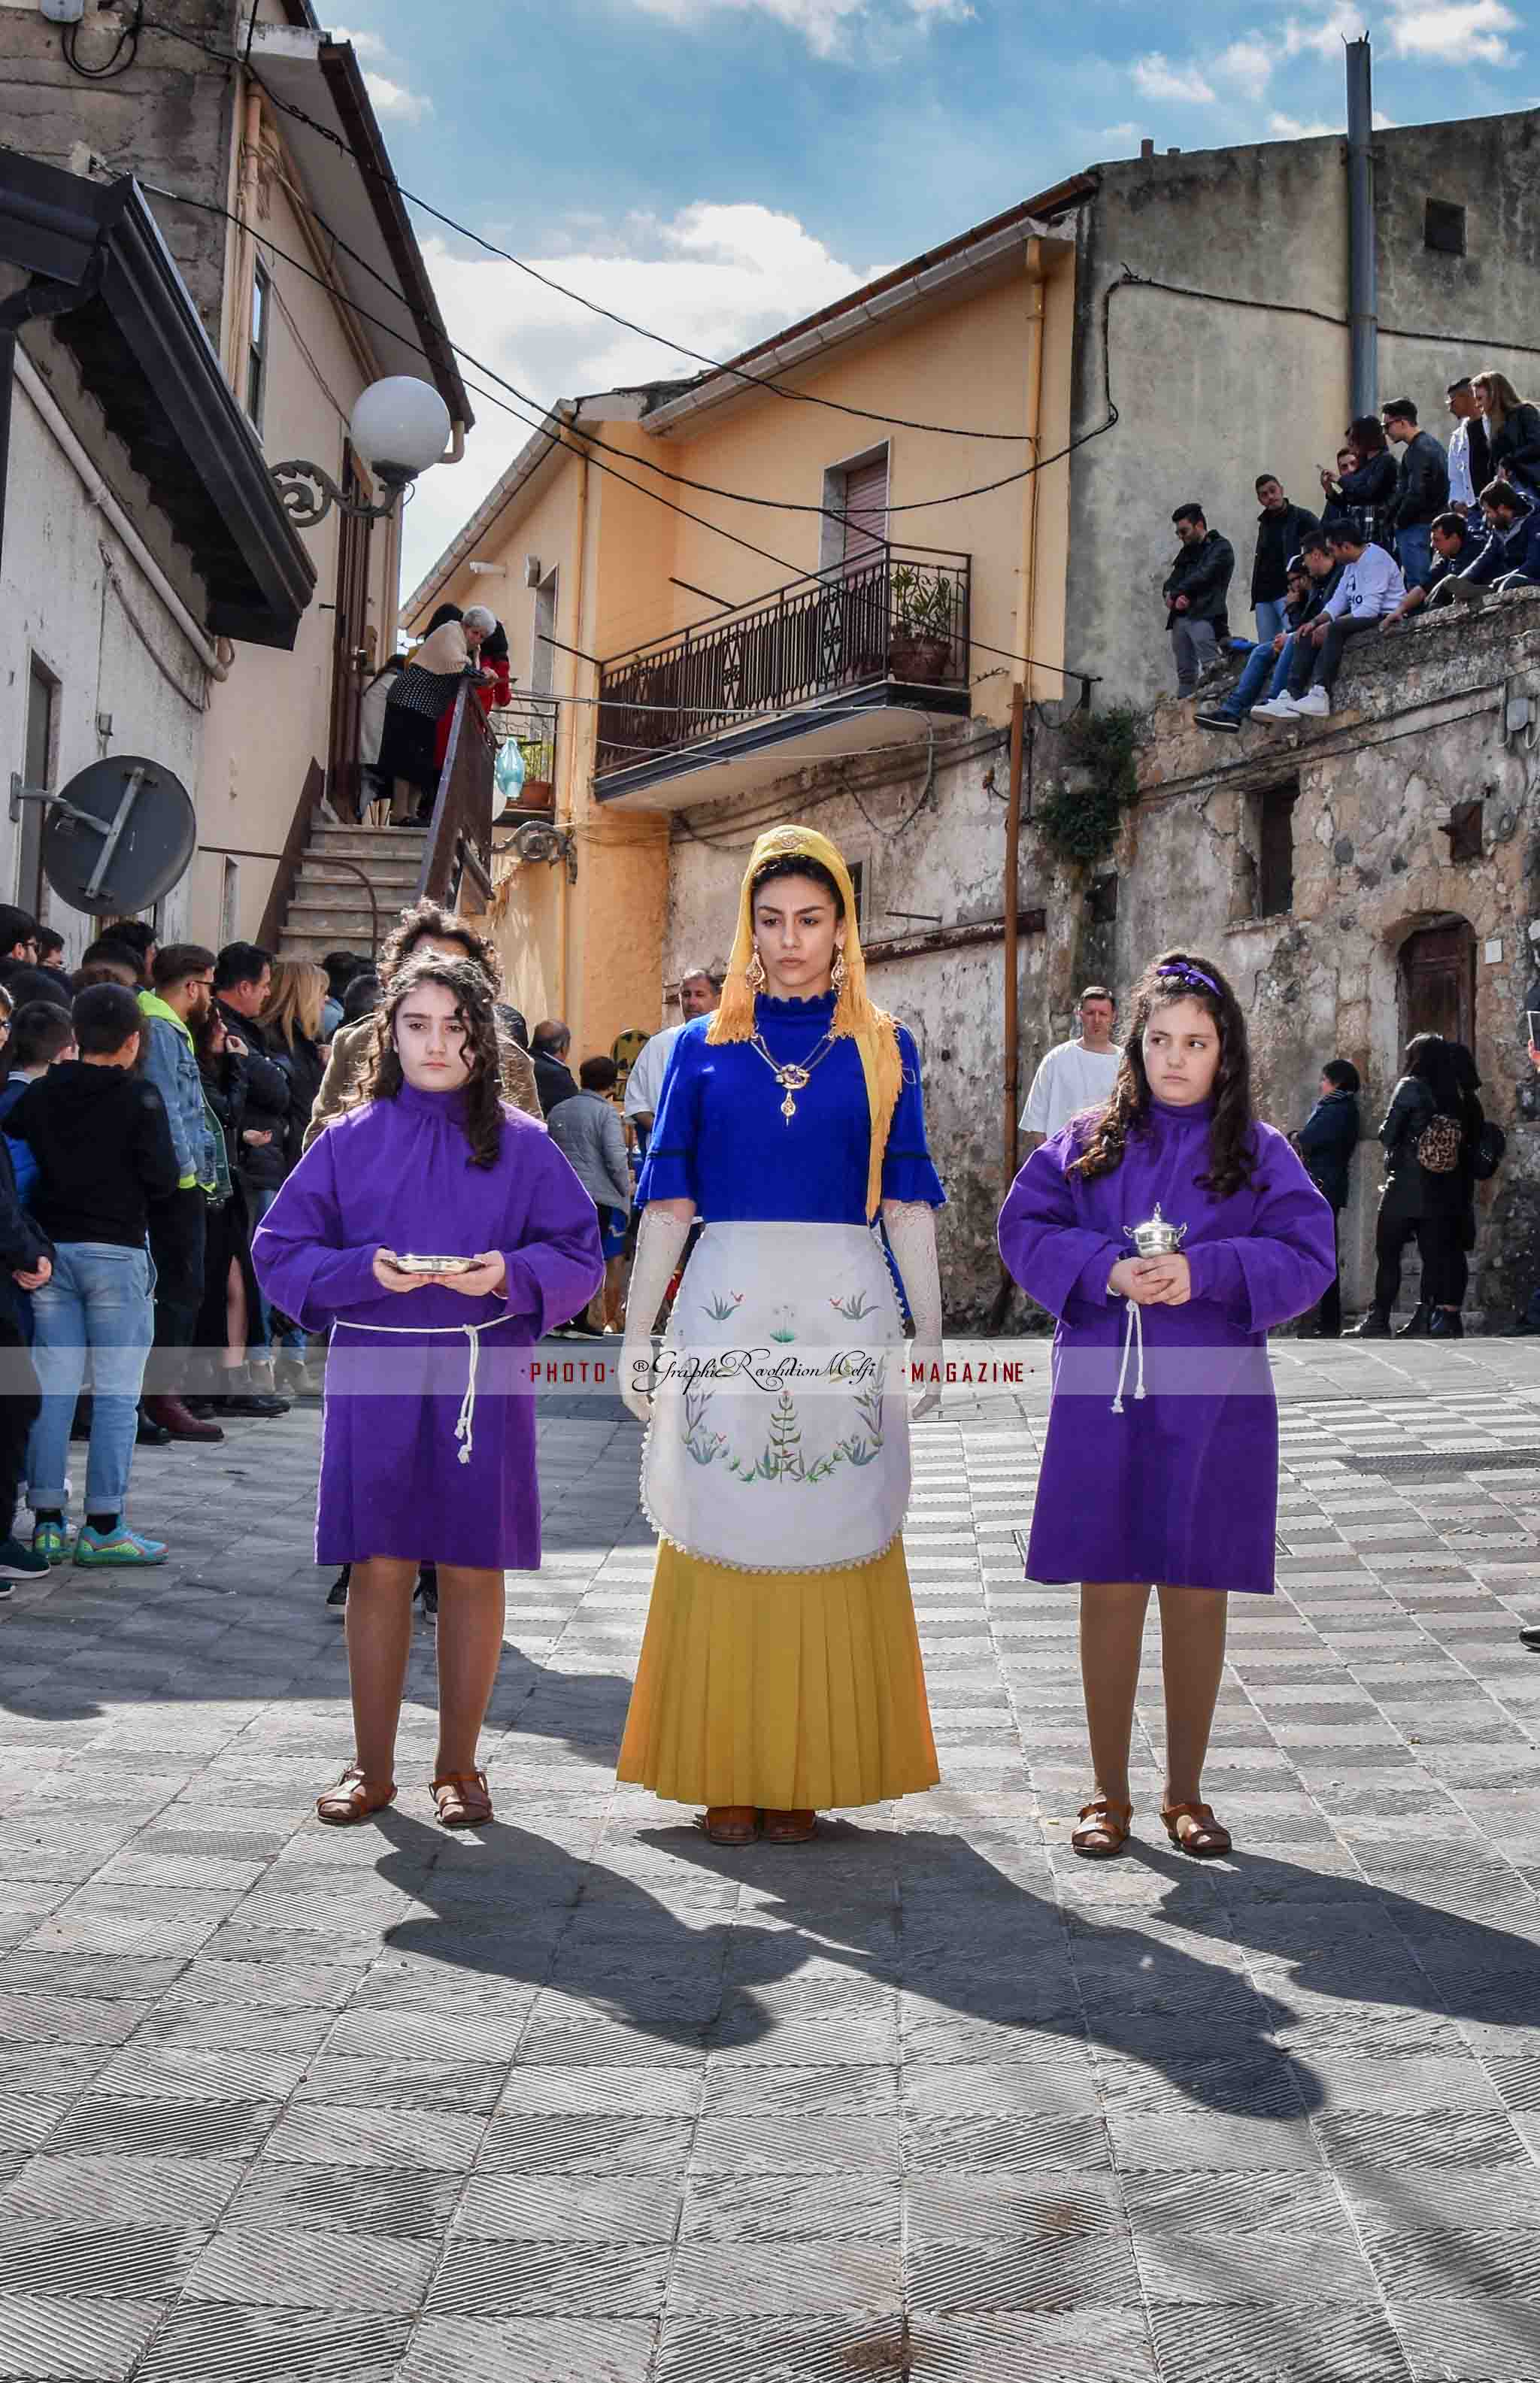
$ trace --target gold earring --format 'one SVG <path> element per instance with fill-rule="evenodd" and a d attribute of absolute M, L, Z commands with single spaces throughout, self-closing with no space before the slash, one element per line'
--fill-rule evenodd
<path fill-rule="evenodd" d="M 846 972 L 844 949 L 837 946 L 832 965 L 831 980 L 833 990 L 837 993 L 844 987 Z"/>
<path fill-rule="evenodd" d="M 766 973 L 757 944 L 754 947 L 751 959 L 745 971 L 745 981 L 751 992 L 756 993 L 762 991 L 767 982 Z"/>

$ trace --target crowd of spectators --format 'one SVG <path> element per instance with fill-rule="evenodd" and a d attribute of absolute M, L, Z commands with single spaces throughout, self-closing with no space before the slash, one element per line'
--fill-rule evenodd
<path fill-rule="evenodd" d="M 1276 474 L 1263 473 L 1256 480 L 1259 512 L 1250 585 L 1256 639 L 1231 636 L 1228 608 L 1236 551 L 1194 500 L 1172 514 L 1180 545 L 1163 588 L 1178 697 L 1194 696 L 1238 654 L 1244 659 L 1238 683 L 1196 710 L 1197 724 L 1213 733 L 1236 735 L 1249 720 L 1274 723 L 1330 715 L 1332 692 L 1347 647 L 1355 637 L 1400 630 L 1419 612 L 1540 584 L 1540 407 L 1522 400 L 1505 374 L 1490 369 L 1450 383 L 1445 402 L 1453 426 L 1448 448 L 1420 423 L 1415 400 L 1400 396 L 1349 424 L 1334 469 L 1320 467 L 1321 514 L 1291 500 Z"/>

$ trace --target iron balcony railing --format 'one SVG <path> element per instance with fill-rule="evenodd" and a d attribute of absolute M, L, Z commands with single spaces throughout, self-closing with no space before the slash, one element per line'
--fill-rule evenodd
<path fill-rule="evenodd" d="M 967 688 L 969 665 L 970 558 L 930 549 L 874 547 L 868 556 L 785 586 L 762 600 L 601 664 L 596 772 L 620 771 L 657 754 L 700 744 L 745 721 L 870 686 Z"/>

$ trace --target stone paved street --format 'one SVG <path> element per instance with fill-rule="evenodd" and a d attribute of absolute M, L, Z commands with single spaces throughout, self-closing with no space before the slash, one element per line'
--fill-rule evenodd
<path fill-rule="evenodd" d="M 516 1580 L 488 1742 L 498 1825 L 454 1840 L 431 1820 L 432 1638 L 420 1624 L 395 1809 L 375 1828 L 326 1832 L 308 1815 L 348 1747 L 343 1641 L 308 1555 L 317 1414 L 236 1426 L 225 1450 L 141 1452 L 135 1518 L 173 1539 L 175 1562 L 151 1576 L 58 1574 L 0 1617 L 0 2377 L 34 2383 L 1405 2383 L 1408 2377 L 1540 2379 L 1540 1673 L 1514 1628 L 1540 1608 L 1540 1356 L 1530 1343 L 1276 1345 L 1286 1457 L 1276 1600 L 1237 1600 L 1209 1788 L 1238 1849 L 1220 1866 L 1179 1858 L 1158 1832 L 1158 1706 L 1144 1707 L 1136 1848 L 1104 1866 L 1071 1858 L 1067 1828 L 1085 1790 L 1072 1595 L 1020 1577 L 1043 1393 L 955 1400 L 918 1435 L 911 1561 L 945 1775 L 941 1793 L 833 1828 L 815 1847 L 723 1854 L 611 1772 L 652 1560 L 635 1500 L 638 1432 L 619 1408 L 573 1401 L 541 1423 L 548 1565 Z"/>

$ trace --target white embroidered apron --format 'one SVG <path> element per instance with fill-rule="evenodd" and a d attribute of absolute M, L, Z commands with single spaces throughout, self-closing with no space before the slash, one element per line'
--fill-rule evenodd
<path fill-rule="evenodd" d="M 706 1225 L 686 1268 L 663 1344 L 643 1464 L 643 1503 L 659 1534 L 689 1554 L 737 1569 L 779 1573 L 832 1569 L 870 1562 L 884 1552 L 902 1528 L 910 1488 L 906 1365 L 896 1295 L 879 1237 L 864 1225 L 733 1222 Z"/>

